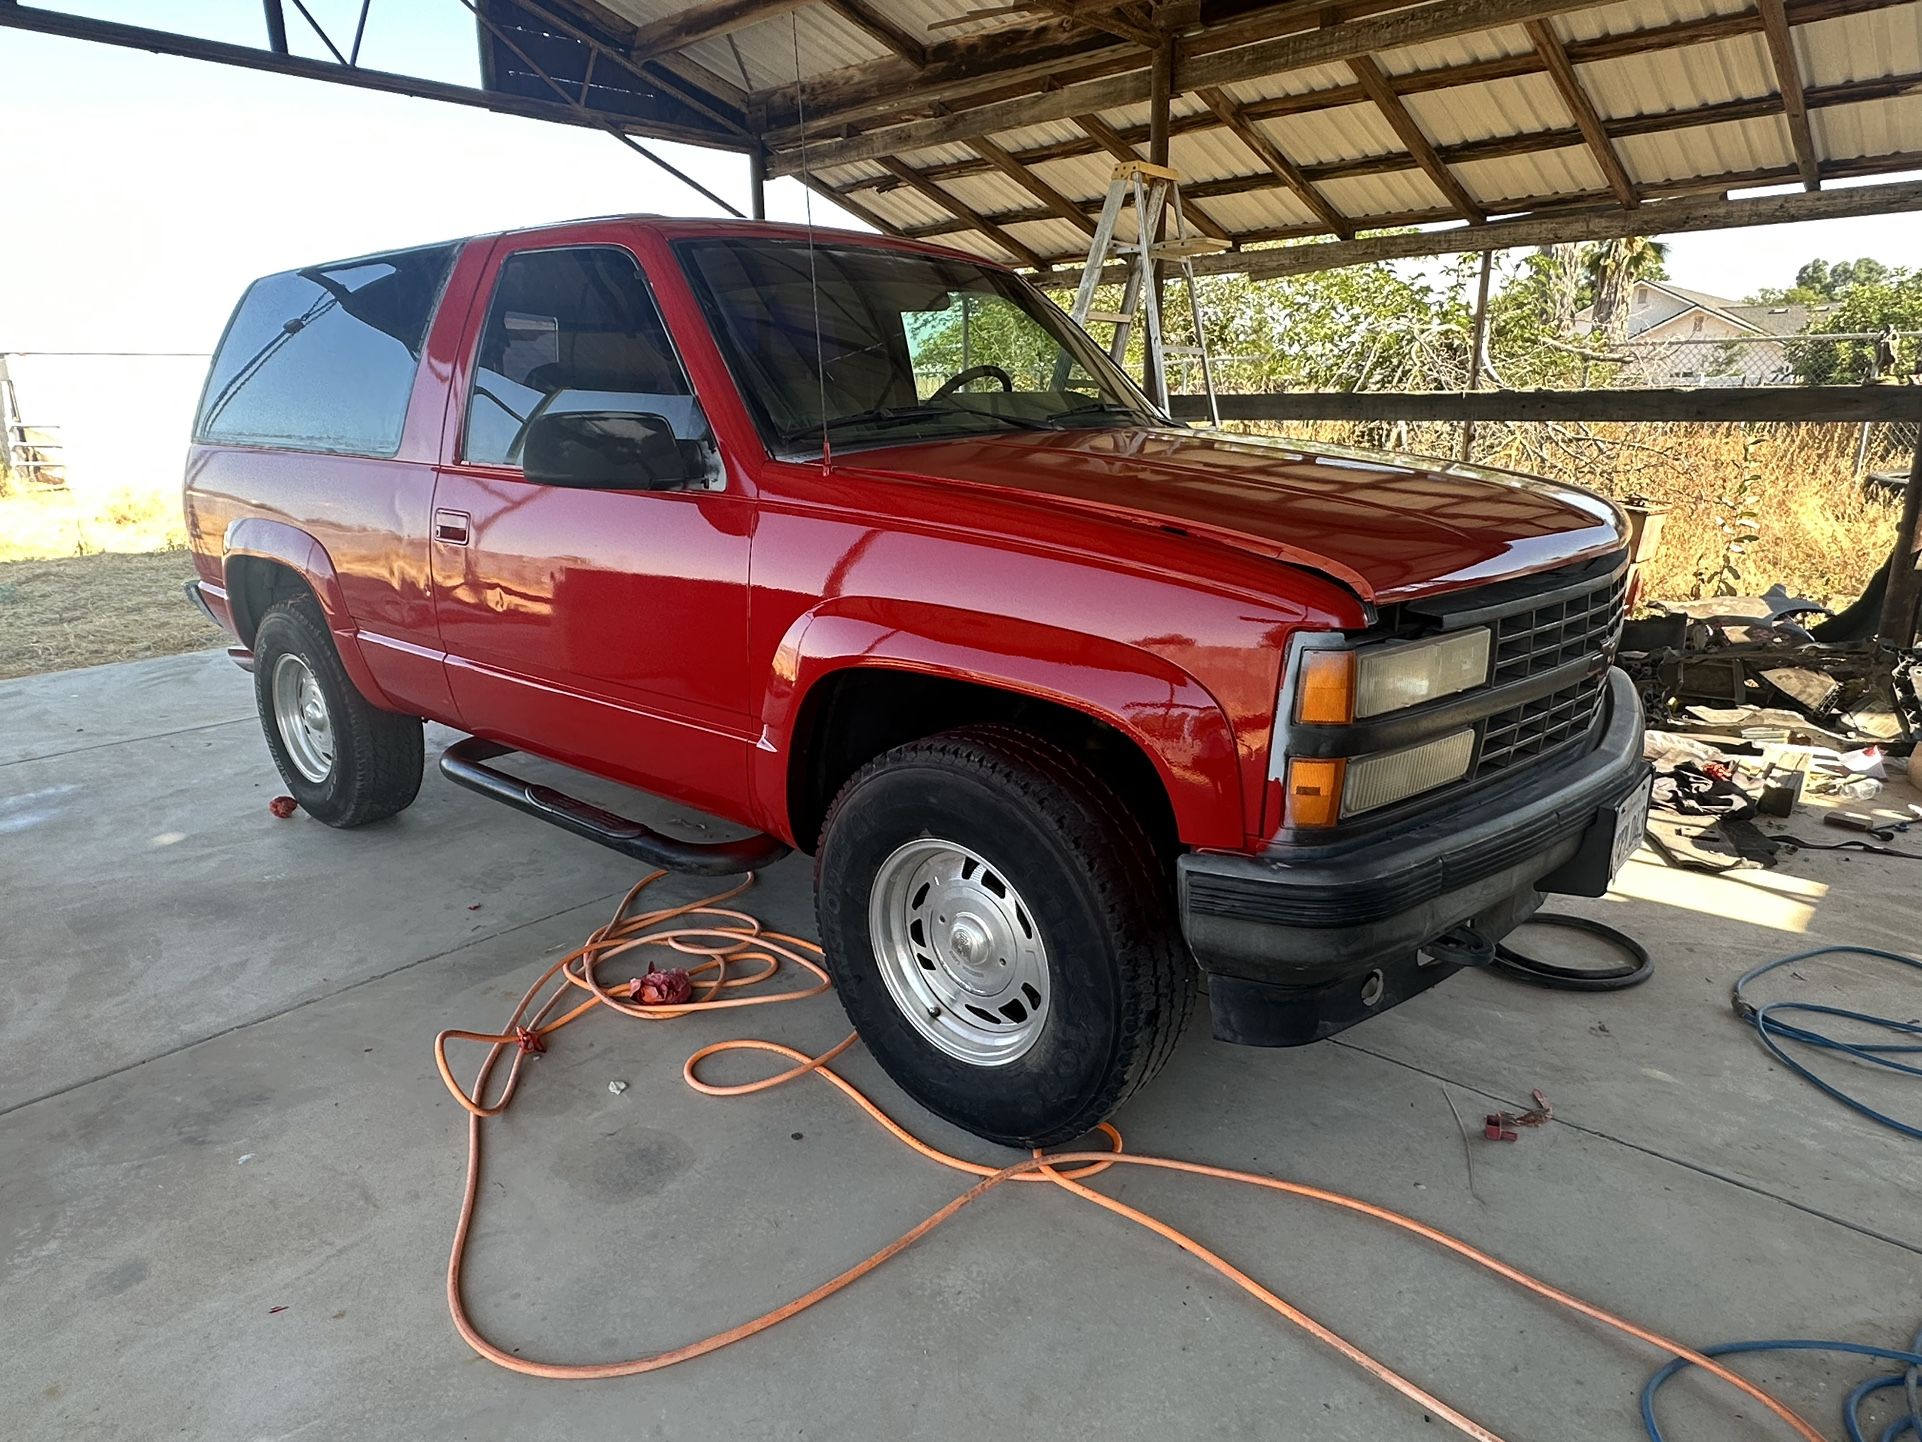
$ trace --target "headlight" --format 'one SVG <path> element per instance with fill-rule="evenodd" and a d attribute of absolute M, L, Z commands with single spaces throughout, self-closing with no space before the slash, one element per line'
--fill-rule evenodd
<path fill-rule="evenodd" d="M 1306 726 L 1344 727 L 1416 707 L 1486 685 L 1493 642 L 1487 627 L 1413 641 L 1370 643 L 1354 647 L 1310 645 L 1298 651 L 1294 676 L 1293 721 Z M 1475 728 L 1465 727 L 1392 751 L 1334 757 L 1287 755 L 1289 728 L 1285 723 L 1276 729 L 1272 776 L 1281 784 L 1280 825 L 1293 830 L 1334 827 L 1344 819 L 1388 807 L 1462 779 L 1472 767 L 1476 744 Z"/>
<path fill-rule="evenodd" d="M 1487 679 L 1491 639 L 1486 627 L 1426 640 L 1365 646 L 1355 649 L 1319 649 L 1302 652 L 1295 720 L 1311 724 L 1344 724 L 1401 710 L 1477 687 Z"/>

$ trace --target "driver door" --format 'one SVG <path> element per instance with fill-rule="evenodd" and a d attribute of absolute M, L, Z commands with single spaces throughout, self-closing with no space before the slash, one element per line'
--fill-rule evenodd
<path fill-rule="evenodd" d="M 435 604 L 454 702 L 468 730 L 713 811 L 738 814 L 745 799 L 747 754 L 759 724 L 751 715 L 745 653 L 751 500 L 727 488 L 707 424 L 635 254 L 618 244 L 511 249 L 499 254 L 464 375 L 454 379 L 462 404 L 455 454 L 437 473 L 431 547 Z M 566 410 L 636 411 L 665 418 L 679 441 L 698 443 L 709 462 L 707 477 L 672 490 L 644 491 L 551 486 L 529 482 L 519 466 L 524 432 L 540 415 Z"/>

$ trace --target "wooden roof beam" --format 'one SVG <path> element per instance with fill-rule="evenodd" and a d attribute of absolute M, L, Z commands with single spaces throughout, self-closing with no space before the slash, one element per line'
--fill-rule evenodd
<path fill-rule="evenodd" d="M 1717 195 L 1647 204 L 1634 211 L 1614 209 L 1497 221 L 1438 230 L 1362 237 L 1358 239 L 1197 258 L 1192 264 L 1198 273 L 1242 272 L 1258 278 L 1297 274 L 1378 261 L 1611 239 L 1634 235 L 1691 233 L 1815 220 L 1922 211 L 1922 181 L 1912 180 L 1815 192 L 1730 199 Z"/>
<path fill-rule="evenodd" d="M 865 0 L 825 0 L 827 8 L 883 46 L 904 62 L 918 70 L 927 64 L 927 47 L 903 29 L 877 11 Z"/>
<path fill-rule="evenodd" d="M 1604 122 L 1611 140 L 1781 114 L 1781 97 L 1772 95 L 1717 103 L 1690 110 L 1626 117 Z M 1581 145 L 1581 130 L 1571 127 L 1524 133 L 1439 148 L 1440 156 L 1451 166 Z M 1276 188 L 1284 183 L 1275 173 L 1263 172 L 1191 182 L 1183 186 L 1184 210 L 1200 230 L 1219 239 L 1245 243 L 1271 234 L 1233 236 L 1206 214 L 1200 202 L 1219 196 L 1234 196 Z M 1812 88 L 1806 93 L 1810 109 L 1922 94 L 1921 72 Z M 1400 152 L 1302 167 L 1304 176 L 1312 183 L 1406 171 L 1417 166 L 1412 156 Z M 1692 182 L 1651 184 L 1639 199 L 1711 188 L 1740 188 L 1795 178 L 1800 173 L 1792 167 L 1710 177 Z M 1128 136 L 1098 116 L 1080 116 L 1075 121 L 1099 147 L 1120 160 L 1141 158 Z M 1829 162 L 1822 167 L 1825 178 L 1903 170 L 1898 157 L 1865 157 L 1861 161 Z M 935 181 L 980 173 L 992 167 L 979 159 L 925 167 L 922 176 Z M 1010 155 L 1024 167 L 1080 153 L 1058 144 Z M 1002 226 L 1047 218 L 1047 209 L 1038 207 L 1023 211 L 1000 212 L 987 217 Z M 823 192 L 837 197 L 898 182 L 882 176 Z M 1367 229 L 1417 222 L 1370 215 L 1358 223 Z M 1325 226 L 1289 227 L 1284 238 L 1325 233 Z M 909 228 L 914 236 L 952 233 L 947 226 Z M 1439 210 L 1420 213 L 1424 222 L 1448 218 L 1451 212 Z M 1070 202 L 1089 212 L 1101 203 L 1098 199 Z M 1492 209 L 1540 208 L 1535 202 L 1524 207 L 1496 206 Z"/>
<path fill-rule="evenodd" d="M 1247 117 L 1237 102 L 1222 89 L 1207 87 L 1197 92 L 1200 99 L 1259 161 L 1278 177 L 1328 229 L 1344 239 L 1353 237 L 1355 224 L 1326 198 L 1291 159 Z"/>
<path fill-rule="evenodd" d="M 935 205 L 962 220 L 1015 258 L 1021 264 L 1037 269 L 1047 269 L 1048 264 L 1039 253 L 1009 234 L 997 224 L 896 158 L 889 156 L 880 158 L 877 163 Z"/>
<path fill-rule="evenodd" d="M 1172 89 L 1182 94 L 1316 65 L 1366 59 L 1376 52 L 1435 41 L 1588 6 L 1595 0 L 1432 0 L 1428 4 L 1338 26 L 1299 32 L 1225 51 L 1194 55 L 1184 46 L 1177 60 Z M 811 163 L 825 167 L 896 154 L 1143 101 L 1148 94 L 1147 66 L 1127 72 L 916 121 L 880 126 L 840 139 L 811 144 Z M 770 174 L 787 174 L 798 168 L 798 155 L 785 150 L 771 159 Z M 776 134 L 773 143 L 790 144 L 785 136 Z"/>
<path fill-rule="evenodd" d="M 1603 122 L 1574 69 L 1560 40 L 1547 21 L 1528 21 L 1525 30 L 1610 187 L 1625 208 L 1633 208 L 1641 204 L 1635 188 L 1605 129 Z"/>
<path fill-rule="evenodd" d="M 1098 146 L 1119 161 L 1134 161 L 1142 158 L 1133 145 L 1118 131 L 1099 115 L 1087 114 L 1073 117 L 1075 124 Z M 1236 238 L 1222 225 L 1188 197 L 1188 186 L 1183 186 L 1183 214 L 1204 235 L 1231 244 L 1236 244 Z"/>
<path fill-rule="evenodd" d="M 1812 191 L 1819 189 L 1821 181 L 1802 79 L 1783 0 L 1758 0 L 1757 6 L 1764 28 L 1764 35 L 1776 75 L 1796 161 L 1806 189 Z"/>
<path fill-rule="evenodd" d="M 785 14 L 806 4 L 812 0 L 703 0 L 701 2 L 636 29 L 629 56 L 636 61 L 645 61 L 758 22 Z"/>
<path fill-rule="evenodd" d="M 804 81 L 811 136 L 843 135 L 848 125 L 894 123 L 881 119 L 964 99 L 971 105 L 1031 95 L 1036 91 L 1144 70 L 1140 47 L 1091 40 L 1086 32 L 1064 20 L 1050 19 L 1034 27 L 987 32 L 927 47 L 927 74 L 918 74 L 905 60 L 868 61 Z M 1621 56 L 1710 42 L 1762 31 L 1761 16 L 1749 10 L 1678 22 L 1650 29 L 1566 42 L 1564 47 L 1575 67 Z M 1183 37 L 1184 56 L 1201 56 L 1287 30 L 1318 26 L 1328 14 L 1346 22 L 1360 14 L 1360 5 L 1305 7 L 1295 4 L 1265 6 L 1249 15 Z M 1531 51 L 1396 75 L 1394 87 L 1402 96 L 1490 79 L 1544 73 L 1544 62 Z M 1786 0 L 1790 26 L 1901 6 L 1914 0 Z M 794 89 L 787 85 L 757 94 L 770 116 L 769 143 L 784 150 L 796 143 Z M 1299 97 L 1279 97 L 1259 104 L 1307 108 L 1363 100 L 1358 86 L 1346 85 Z"/>
<path fill-rule="evenodd" d="M 1486 213 L 1449 170 L 1394 90 L 1371 55 L 1351 57 L 1347 63 L 1363 90 L 1395 131 L 1423 171 L 1460 215 L 1477 222 L 1486 220 Z"/>
<path fill-rule="evenodd" d="M 1130 16 L 1123 5 L 1111 0 L 1037 0 L 1024 0 L 1035 8 L 1130 42 L 1151 51 L 1159 45 L 1161 37 L 1153 27 L 1140 22 Z"/>

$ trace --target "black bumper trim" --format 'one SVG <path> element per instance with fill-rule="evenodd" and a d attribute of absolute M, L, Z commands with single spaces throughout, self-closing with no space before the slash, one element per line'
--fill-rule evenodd
<path fill-rule="evenodd" d="M 1604 814 L 1646 782 L 1640 706 L 1631 682 L 1617 669 L 1608 677 L 1608 707 L 1598 743 L 1584 755 L 1557 757 L 1507 785 L 1388 834 L 1374 834 L 1348 847 L 1293 848 L 1252 856 L 1200 853 L 1181 857 L 1179 873 L 1182 924 L 1190 946 L 1205 971 L 1289 986 L 1315 985 L 1411 954 L 1448 928 L 1503 907 L 1517 895 L 1549 890 L 1597 893 L 1605 888 L 1613 819 Z"/>

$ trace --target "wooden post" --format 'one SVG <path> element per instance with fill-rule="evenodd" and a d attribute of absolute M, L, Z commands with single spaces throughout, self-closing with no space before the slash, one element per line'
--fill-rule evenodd
<path fill-rule="evenodd" d="M 1477 299 L 1474 315 L 1471 354 L 1471 368 L 1466 387 L 1468 391 L 1477 390 L 1485 361 L 1488 332 L 1488 308 L 1493 251 L 1486 251 L 1481 255 Z M 1460 458 L 1465 462 L 1471 460 L 1476 424 L 1473 418 L 1466 418 L 1463 423 Z"/>
<path fill-rule="evenodd" d="M 766 220 L 766 162 L 765 151 L 758 147 L 748 152 L 750 195 L 750 211 L 752 218 L 758 220 Z"/>
<path fill-rule="evenodd" d="M 1922 599 L 1922 525 L 1922 434 L 1919 434 L 1914 458 L 1911 467 L 1893 554 L 1878 633 L 1885 643 L 1901 648 L 1913 646 L 1916 640 L 1918 599 Z"/>
<path fill-rule="evenodd" d="M 1167 36 L 1155 54 L 1151 72 L 1149 156 L 1151 163 L 1164 167 L 1170 164 L 1170 116 L 1175 55 L 1175 40 Z M 1155 394 L 1154 377 L 1163 366 L 1163 358 L 1155 353 L 1154 341 L 1144 326 L 1144 385 L 1150 395 Z M 1151 266 L 1152 303 L 1157 314 L 1161 314 L 1165 295 L 1165 277 L 1162 262 L 1154 261 Z M 1145 245 L 1157 240 L 1161 236 L 1144 234 L 1140 237 Z"/>

